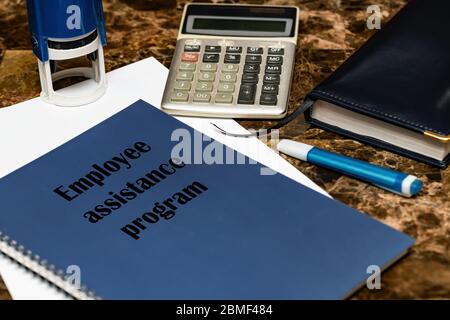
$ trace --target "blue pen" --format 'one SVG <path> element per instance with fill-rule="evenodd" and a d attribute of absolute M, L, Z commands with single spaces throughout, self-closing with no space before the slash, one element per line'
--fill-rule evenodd
<path fill-rule="evenodd" d="M 281 140 L 278 145 L 278 150 L 285 154 L 304 161 L 320 166 L 337 171 L 341 173 L 373 184 L 379 187 L 406 197 L 411 197 L 417 194 L 422 190 L 423 184 L 417 177 L 393 170 L 385 168 L 359 160 L 334 153 L 302 143 L 289 140 Z"/>

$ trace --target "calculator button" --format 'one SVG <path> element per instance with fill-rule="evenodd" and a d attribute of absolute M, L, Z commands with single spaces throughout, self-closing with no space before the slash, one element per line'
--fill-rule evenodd
<path fill-rule="evenodd" d="M 270 64 L 282 64 L 283 62 L 283 57 L 281 56 L 268 56 L 267 59 L 267 63 Z"/>
<path fill-rule="evenodd" d="M 177 80 L 190 81 L 192 81 L 194 76 L 192 72 L 188 72 L 186 71 L 184 72 L 179 72 L 176 77 Z"/>
<path fill-rule="evenodd" d="M 281 65 L 273 65 L 270 64 L 266 65 L 266 70 L 265 68 L 266 73 L 271 73 L 280 74 L 282 69 Z"/>
<path fill-rule="evenodd" d="M 258 83 L 259 79 L 258 74 L 254 73 L 244 73 L 242 76 L 242 83 L 254 83 L 254 84 Z"/>
<path fill-rule="evenodd" d="M 231 104 L 233 100 L 233 96 L 232 94 L 222 93 L 216 95 L 215 102 L 218 103 Z"/>
<path fill-rule="evenodd" d="M 244 72 L 247 73 L 254 73 L 258 74 L 260 71 L 260 66 L 257 64 L 245 64 L 244 67 Z"/>
<path fill-rule="evenodd" d="M 203 57 L 203 62 L 206 62 L 215 63 L 219 62 L 219 59 L 220 55 L 218 54 L 204 54 Z"/>
<path fill-rule="evenodd" d="M 237 78 L 237 75 L 234 73 L 222 73 L 220 76 L 220 82 L 232 82 L 232 83 L 236 82 Z"/>
<path fill-rule="evenodd" d="M 211 72 L 216 72 L 217 70 L 217 64 L 213 63 L 203 63 L 201 66 L 200 70 L 202 71 Z"/>
<path fill-rule="evenodd" d="M 242 53 L 242 47 L 236 46 L 229 46 L 226 48 L 226 52 L 229 53 Z"/>
<path fill-rule="evenodd" d="M 176 81 L 174 86 L 174 90 L 185 91 L 190 91 L 191 87 L 191 83 L 187 81 Z"/>
<path fill-rule="evenodd" d="M 210 53 L 220 53 L 221 51 L 221 46 L 205 46 L 205 52 Z"/>
<path fill-rule="evenodd" d="M 263 54 L 263 48 L 261 47 L 248 47 L 247 49 L 247 53 L 252 54 Z"/>
<path fill-rule="evenodd" d="M 245 60 L 247 64 L 248 63 L 253 63 L 260 64 L 262 61 L 262 57 L 259 55 L 247 55 Z"/>
<path fill-rule="evenodd" d="M 203 93 L 199 92 L 200 93 L 195 93 L 194 96 L 193 101 L 195 102 L 199 102 L 206 103 L 210 102 L 211 98 L 211 95 L 207 93 Z"/>
<path fill-rule="evenodd" d="M 238 54 L 226 54 L 224 60 L 225 63 L 231 63 L 236 64 L 240 63 L 241 56 Z"/>
<path fill-rule="evenodd" d="M 260 98 L 260 104 L 263 105 L 276 105 L 277 103 L 277 97 L 276 95 L 268 94 L 262 94 Z"/>
<path fill-rule="evenodd" d="M 179 68 L 180 71 L 195 71 L 196 69 L 196 64 L 194 63 L 185 62 L 181 62 Z"/>
<path fill-rule="evenodd" d="M 234 92 L 235 89 L 235 85 L 231 83 L 219 83 L 218 88 L 218 92 L 226 92 L 230 93 Z"/>
<path fill-rule="evenodd" d="M 211 82 L 199 82 L 196 84 L 195 91 L 198 92 L 212 92 L 213 88 L 213 86 Z"/>
<path fill-rule="evenodd" d="M 279 84 L 280 82 L 280 76 L 277 74 L 265 74 L 263 79 L 263 83 L 266 84 Z"/>
<path fill-rule="evenodd" d="M 268 84 L 263 84 L 262 89 L 262 93 L 273 94 L 278 94 L 278 85 Z"/>
<path fill-rule="evenodd" d="M 215 80 L 215 74 L 213 73 L 207 72 L 203 72 L 205 73 L 200 73 L 200 75 L 198 79 L 199 81 L 203 81 L 212 82 Z"/>
<path fill-rule="evenodd" d="M 187 102 L 189 97 L 189 94 L 185 92 L 177 91 L 176 91 L 172 93 L 171 97 L 171 101 L 174 102 Z"/>
<path fill-rule="evenodd" d="M 183 53 L 181 57 L 181 61 L 186 62 L 197 62 L 199 57 L 198 53 Z"/>
<path fill-rule="evenodd" d="M 240 104 L 254 104 L 255 101 L 256 85 L 248 84 L 242 84 L 240 88 L 238 100 L 239 105 Z"/>
<path fill-rule="evenodd" d="M 239 65 L 233 64 L 224 64 L 222 70 L 224 72 L 232 72 L 237 73 L 239 70 Z"/>
<path fill-rule="evenodd" d="M 268 54 L 271 55 L 284 55 L 284 48 L 268 48 Z"/>
<path fill-rule="evenodd" d="M 184 47 L 184 51 L 187 52 L 199 52 L 200 50 L 200 45 L 185 45 Z"/>

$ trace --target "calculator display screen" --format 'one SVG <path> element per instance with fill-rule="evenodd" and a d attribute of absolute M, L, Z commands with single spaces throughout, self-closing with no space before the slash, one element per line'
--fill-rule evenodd
<path fill-rule="evenodd" d="M 195 30 L 219 30 L 228 31 L 233 30 L 240 31 L 273 32 L 277 32 L 284 33 L 286 30 L 286 26 L 287 22 L 282 20 L 275 21 L 271 20 L 245 20 L 243 19 L 237 20 L 218 18 L 212 19 L 200 18 L 194 18 L 192 29 Z"/>
<path fill-rule="evenodd" d="M 186 34 L 192 34 L 222 36 L 251 37 L 294 37 L 296 24 L 298 18 L 296 9 L 292 7 L 242 6 L 244 5 L 189 5 L 186 12 L 182 32 Z"/>

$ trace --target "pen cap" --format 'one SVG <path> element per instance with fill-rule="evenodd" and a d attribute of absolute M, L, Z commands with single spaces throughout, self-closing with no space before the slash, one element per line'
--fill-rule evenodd
<path fill-rule="evenodd" d="M 279 151 L 303 161 L 307 161 L 307 158 L 308 154 L 314 147 L 306 144 L 290 140 L 283 139 L 278 143 L 277 147 Z"/>
<path fill-rule="evenodd" d="M 28 19 L 33 52 L 37 56 L 42 90 L 41 97 L 47 102 L 63 106 L 75 106 L 87 104 L 100 98 L 106 92 L 106 77 L 104 63 L 103 48 L 106 44 L 106 32 L 102 4 L 101 0 L 27 0 Z M 65 96 L 54 91 L 53 82 L 64 78 L 78 76 L 94 79 L 97 84 L 96 89 L 79 96 Z M 63 70 L 56 73 L 59 61 L 87 57 L 91 67 L 81 67 Z"/>
<path fill-rule="evenodd" d="M 408 175 L 402 182 L 402 187 L 401 185 L 402 190 L 402 194 L 409 197 L 417 195 L 422 189 L 423 187 L 423 182 L 415 176 L 411 175 Z"/>

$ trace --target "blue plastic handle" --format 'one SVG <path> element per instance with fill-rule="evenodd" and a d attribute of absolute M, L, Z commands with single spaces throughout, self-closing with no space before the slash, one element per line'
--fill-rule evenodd
<path fill-rule="evenodd" d="M 48 38 L 65 40 L 85 36 L 97 29 L 104 47 L 106 44 L 106 31 L 102 4 L 102 0 L 27 0 L 27 4 L 29 24 L 34 54 L 42 61 L 48 61 Z"/>

